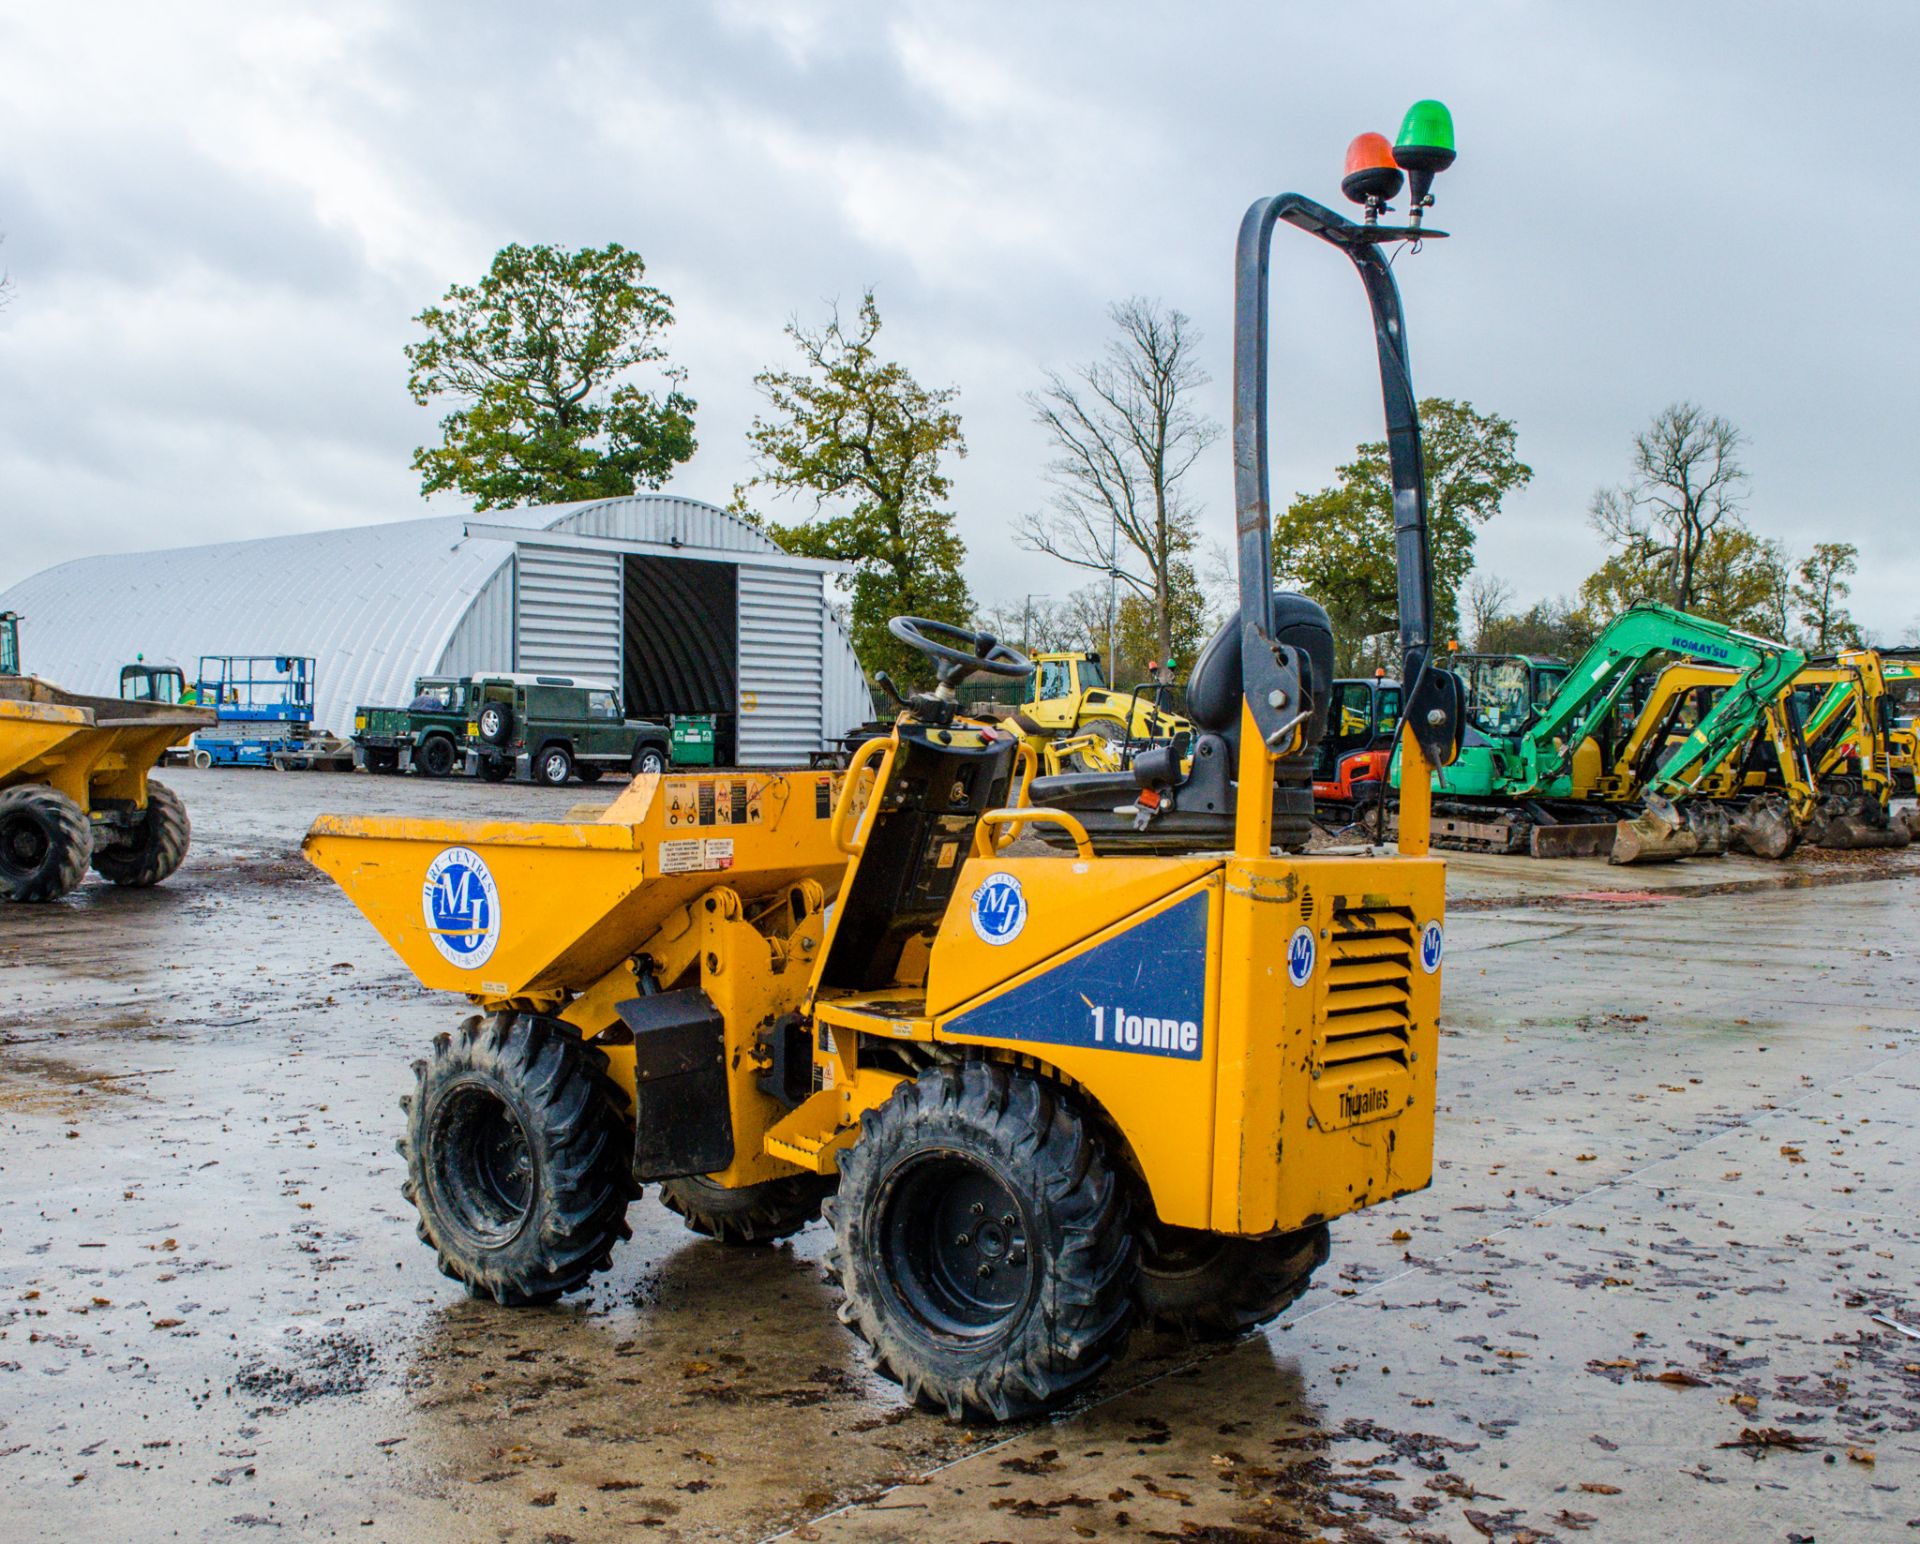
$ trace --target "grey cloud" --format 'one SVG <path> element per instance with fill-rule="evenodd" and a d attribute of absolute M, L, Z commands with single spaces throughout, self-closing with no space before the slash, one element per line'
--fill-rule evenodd
<path fill-rule="evenodd" d="M 99 546 L 411 515 L 420 508 L 407 455 L 434 425 L 403 393 L 408 317 L 507 240 L 627 241 L 680 303 L 674 348 L 701 402 L 701 453 L 676 486 L 722 500 L 741 476 L 753 370 L 783 356 L 782 322 L 877 283 L 893 345 L 927 381 L 959 384 L 971 448 L 956 490 L 977 590 L 1072 589 L 1079 577 L 1016 552 L 1006 527 L 1043 497 L 1044 450 L 1018 398 L 1043 372 L 1097 351 L 1109 299 L 1155 293 L 1193 314 L 1213 355 L 1212 410 L 1225 414 L 1231 234 L 1246 200 L 1286 184 L 1334 198 L 1345 139 L 1433 93 L 1456 108 L 1464 153 L 1439 189 L 1451 241 L 1403 261 L 1418 385 L 1512 415 L 1540 478 L 1483 536 L 1482 561 L 1530 594 L 1568 592 L 1598 555 L 1582 516 L 1593 487 L 1621 476 L 1631 432 L 1665 401 L 1692 395 L 1750 430 L 1754 525 L 1799 547 L 1843 532 L 1864 549 L 1856 610 L 1886 634 L 1915 620 L 1916 560 L 1899 473 L 1917 388 L 1904 368 L 1914 261 L 1900 242 L 1863 240 L 1907 194 L 1882 157 L 1904 129 L 1920 15 L 1892 4 L 1830 12 L 1661 6 L 1374 5 L 1362 29 L 1350 8 L 875 4 L 822 6 L 370 6 L 338 14 L 339 52 L 279 64 L 248 101 L 295 145 L 333 144 L 382 184 L 223 154 L 201 98 L 249 91 L 234 59 L 206 48 L 203 78 L 124 78 L 106 100 L 21 116 L 15 82 L 59 67 L 58 38 L 0 38 L 0 225 L 20 288 L 0 332 L 0 582 Z M 1279 283 L 1276 496 L 1316 486 L 1379 419 L 1357 286 L 1313 252 L 1285 253 Z M 1212 536 L 1230 524 L 1224 447 L 1195 474 Z M 244 30 L 244 7 L 187 7 L 202 40 Z M 208 287 L 225 288 L 244 337 L 206 336 Z M 121 29 L 168 28 L 170 15 L 127 6 Z M 305 24 L 332 37 L 336 12 L 315 6 Z M 115 340 L 130 304 L 141 325 Z"/>

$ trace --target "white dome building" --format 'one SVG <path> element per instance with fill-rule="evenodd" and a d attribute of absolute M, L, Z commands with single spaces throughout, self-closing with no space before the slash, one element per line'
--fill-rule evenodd
<path fill-rule="evenodd" d="M 178 663 L 192 682 L 202 655 L 307 655 L 315 658 L 316 726 L 346 733 L 357 705 L 405 703 L 417 676 L 511 671 L 564 673 L 620 683 L 628 714 L 717 713 L 723 759 L 742 766 L 792 765 L 872 715 L 872 699 L 844 627 L 827 600 L 826 577 L 844 566 L 790 555 L 753 527 L 711 504 L 672 495 L 638 494 L 609 500 L 393 522 L 304 534 L 75 560 L 33 575 L 0 595 L 0 609 L 20 613 L 24 668 L 71 690 L 114 696 L 121 666 L 138 658 Z"/>

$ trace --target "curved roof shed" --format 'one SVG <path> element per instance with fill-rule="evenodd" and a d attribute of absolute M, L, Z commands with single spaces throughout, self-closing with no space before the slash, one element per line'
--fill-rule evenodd
<path fill-rule="evenodd" d="M 114 695 L 120 666 L 137 658 L 177 661 L 191 678 L 202 654 L 295 654 L 315 657 L 316 724 L 345 733 L 357 704 L 404 702 L 417 676 L 521 670 L 556 671 L 622 682 L 630 713 L 737 713 L 737 762 L 745 766 L 792 762 L 872 715 L 871 699 L 844 626 L 828 603 L 824 578 L 839 566 L 790 556 L 759 531 L 714 505 L 673 495 L 638 494 L 607 500 L 391 522 L 336 530 L 75 560 L 33 575 L 0 595 L 0 608 L 21 613 L 25 668 L 72 690 Z"/>

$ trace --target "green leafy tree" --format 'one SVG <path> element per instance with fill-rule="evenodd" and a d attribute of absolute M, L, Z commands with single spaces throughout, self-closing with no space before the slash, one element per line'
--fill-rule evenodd
<path fill-rule="evenodd" d="M 1706 535 L 1690 558 L 1691 603 L 1683 608 L 1692 614 L 1762 635 L 1778 636 L 1777 597 L 1786 567 L 1785 553 L 1777 543 L 1758 537 L 1736 519 L 1718 525 Z M 1672 604 L 1672 555 L 1642 546 L 1628 546 L 1617 551 L 1580 585 L 1582 607 L 1594 633 L 1634 603 L 1650 601 Z"/>
<path fill-rule="evenodd" d="M 759 523 L 789 552 L 852 563 L 850 628 L 857 653 L 869 673 L 885 668 L 901 684 L 924 684 L 932 678 L 927 659 L 891 637 L 886 623 L 895 614 L 918 615 L 965 626 L 973 605 L 960 566 L 966 552 L 949 510 L 940 507 L 951 491 L 943 458 L 966 453 L 959 418 L 950 406 L 958 390 L 924 388 L 901 363 L 881 359 L 874 344 L 882 322 L 872 290 L 868 290 L 851 325 L 843 321 L 836 306 L 825 325 L 810 330 L 793 321 L 785 330 L 804 361 L 800 371 L 763 371 L 754 380 L 772 411 L 755 419 L 748 435 L 757 475 L 736 489 L 734 509 Z M 813 509 L 792 525 L 765 521 L 748 509 L 747 494 L 756 487 L 811 501 Z"/>
<path fill-rule="evenodd" d="M 452 489 L 470 496 L 479 510 L 617 496 L 659 486 L 695 452 L 694 401 L 680 389 L 685 371 L 667 364 L 663 336 L 674 320 L 670 297 L 644 282 L 642 257 L 616 244 L 577 251 L 515 244 L 501 250 L 477 286 L 457 285 L 415 318 L 427 335 L 407 348 L 410 393 L 421 406 L 441 397 L 460 403 L 442 421 L 442 444 L 415 449 L 412 466 L 422 474 L 422 495 Z M 648 390 L 629 377 L 641 367 L 654 367 L 664 390 Z"/>
<path fill-rule="evenodd" d="M 1852 590 L 1848 578 L 1857 572 L 1858 547 L 1848 542 L 1821 542 L 1798 565 L 1788 593 L 1808 642 L 1816 652 L 1825 653 L 1861 644 L 1862 634 L 1843 605 Z"/>
<path fill-rule="evenodd" d="M 1358 446 L 1353 461 L 1337 468 L 1338 482 L 1318 492 L 1297 496 L 1274 523 L 1275 574 L 1326 606 L 1335 628 L 1337 669 L 1348 674 L 1373 656 L 1367 641 L 1397 629 L 1398 590 L 1387 443 L 1371 442 Z M 1472 566 L 1476 530 L 1498 512 L 1506 495 L 1530 482 L 1533 470 L 1516 457 L 1517 433 L 1511 421 L 1455 400 L 1431 397 L 1418 404 L 1423 436 L 1436 639 L 1458 631 L 1457 591 Z"/>

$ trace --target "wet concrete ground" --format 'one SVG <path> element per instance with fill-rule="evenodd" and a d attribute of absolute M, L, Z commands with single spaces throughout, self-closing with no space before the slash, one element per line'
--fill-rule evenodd
<path fill-rule="evenodd" d="M 168 887 L 138 895 L 91 883 L 68 904 L 0 912 L 0 1539 L 329 1536 L 369 1539 L 1201 1539 L 1893 1539 L 1920 1527 L 1920 854 L 1630 870 L 1464 858 L 1452 870 L 1439 1172 L 1431 1191 L 1335 1224 L 1332 1263 L 1273 1331 L 1220 1352 L 1146 1335 L 1082 1405 L 1055 1421 L 983 1431 L 906 1411 L 854 1352 L 819 1273 L 820 1229 L 777 1249 L 743 1253 L 693 1238 L 649 1197 L 633 1207 L 634 1238 L 589 1295 L 556 1310 L 517 1313 L 466 1302 L 416 1242 L 392 1145 L 409 1061 L 461 1008 L 417 989 L 345 900 L 294 856 L 299 835 L 318 808 L 566 811 L 583 793 L 245 772 L 173 773 L 196 821 L 195 856 Z"/>

